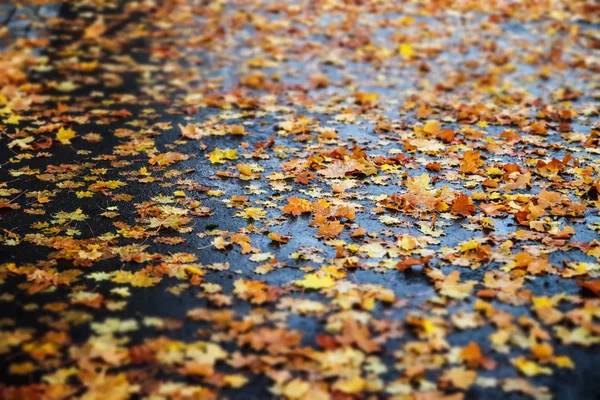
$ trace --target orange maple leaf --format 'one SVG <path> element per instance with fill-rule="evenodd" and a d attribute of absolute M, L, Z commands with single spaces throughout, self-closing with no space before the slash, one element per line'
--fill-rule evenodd
<path fill-rule="evenodd" d="M 307 200 L 301 198 L 293 197 L 289 197 L 288 200 L 288 204 L 281 209 L 285 213 L 290 213 L 296 216 L 303 214 L 301 213 L 311 212 L 312 208 L 311 203 Z"/>
<path fill-rule="evenodd" d="M 403 271 L 413 266 L 420 265 L 427 265 L 432 256 L 425 256 L 427 257 L 415 258 L 411 257 L 407 257 L 400 261 L 396 264 L 397 268 L 401 271 Z"/>
<path fill-rule="evenodd" d="M 457 215 L 468 216 L 472 215 L 477 211 L 476 207 L 472 203 L 470 197 L 465 194 L 461 193 L 455 200 L 451 208 L 451 213 Z"/>
<path fill-rule="evenodd" d="M 344 226 L 339 221 L 335 220 L 333 221 L 327 221 L 321 224 L 318 229 L 318 234 L 326 238 L 332 238 L 337 236 L 344 230 Z"/>
<path fill-rule="evenodd" d="M 477 172 L 478 168 L 485 163 L 480 159 L 480 152 L 474 151 L 467 151 L 463 157 L 462 163 L 459 170 L 463 173 L 473 173 Z"/>

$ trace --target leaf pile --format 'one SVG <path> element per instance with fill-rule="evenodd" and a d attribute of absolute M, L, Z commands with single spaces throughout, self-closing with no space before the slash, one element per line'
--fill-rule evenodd
<path fill-rule="evenodd" d="M 543 400 L 574 390 L 585 391 L 579 374 L 595 378 L 600 338 L 599 97 L 599 6 L 591 1 L 515 2 L 507 1 L 381 1 L 223 2 L 153 0 L 132 2 L 96 1 L 69 2 L 69 14 L 42 22 L 50 40 L 11 37 L 9 30 L 0 31 L 11 44 L 0 53 L 0 281 L 1 285 L 0 352 L 3 362 L 2 399 L 213 399 L 237 396 L 312 400 L 374 398 L 417 400 L 516 395 Z M 600 390 L 592 378 L 590 390 Z"/>

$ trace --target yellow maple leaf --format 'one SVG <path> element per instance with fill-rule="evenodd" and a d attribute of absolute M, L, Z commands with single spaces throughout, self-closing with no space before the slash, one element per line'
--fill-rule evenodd
<path fill-rule="evenodd" d="M 221 164 L 228 160 L 237 160 L 237 149 L 226 149 L 222 150 L 217 148 L 209 154 L 209 158 L 212 164 Z"/>
<path fill-rule="evenodd" d="M 457 299 L 464 299 L 468 297 L 476 283 L 475 281 L 468 281 L 463 283 L 459 283 L 460 272 L 456 271 L 452 271 L 449 275 L 444 278 L 443 282 L 435 284 L 440 289 L 440 293 L 445 296 Z"/>
<path fill-rule="evenodd" d="M 338 380 L 334 385 L 333 388 L 341 391 L 345 393 L 354 394 L 363 391 L 366 385 L 366 381 L 358 375 L 356 375 L 350 378 Z"/>
<path fill-rule="evenodd" d="M 235 214 L 237 216 L 243 217 L 244 218 L 258 220 L 262 219 L 266 216 L 267 212 L 260 208 L 254 207 L 249 207 L 245 209 L 245 210 Z"/>
<path fill-rule="evenodd" d="M 527 359 L 522 356 L 511 359 L 512 364 L 520 370 L 520 372 L 527 376 L 533 376 L 541 374 L 545 374 L 548 375 L 552 374 L 552 370 L 547 367 L 543 367 L 535 362 Z"/>
<path fill-rule="evenodd" d="M 479 246 L 479 242 L 476 242 L 478 241 L 472 239 L 468 242 L 462 242 L 460 245 L 460 251 L 464 253 L 475 249 Z"/>
<path fill-rule="evenodd" d="M 286 384 L 282 391 L 285 396 L 291 399 L 297 399 L 302 397 L 305 393 L 309 391 L 310 387 L 310 383 L 296 378 Z"/>
<path fill-rule="evenodd" d="M 367 243 L 367 244 L 360 246 L 360 250 L 365 253 L 370 257 L 375 258 L 383 258 L 388 254 L 388 250 L 378 243 Z"/>
<path fill-rule="evenodd" d="M 140 271 L 133 273 L 129 271 L 118 271 L 112 279 L 113 282 L 120 283 L 126 283 L 130 284 L 135 287 L 150 287 L 155 285 L 163 279 L 161 278 L 148 275 Z"/>
<path fill-rule="evenodd" d="M 248 382 L 248 378 L 240 374 L 236 374 L 232 375 L 224 375 L 223 380 L 230 386 L 234 388 L 239 388 L 243 386 Z"/>
<path fill-rule="evenodd" d="M 9 124 L 13 124 L 15 125 L 20 123 L 21 117 L 15 114 L 11 114 L 9 117 L 9 118 L 3 120 L 4 123 Z"/>
<path fill-rule="evenodd" d="M 330 275 L 320 272 L 306 274 L 302 280 L 298 280 L 293 282 L 296 286 L 299 286 L 308 289 L 316 289 L 329 288 L 335 285 L 335 281 Z"/>
<path fill-rule="evenodd" d="M 76 194 L 77 197 L 80 198 L 93 197 L 93 192 L 89 191 L 77 191 Z"/>
<path fill-rule="evenodd" d="M 241 175 L 248 176 L 252 176 L 252 168 L 250 164 L 244 163 L 239 163 L 241 164 L 237 164 L 236 166 L 239 171 Z"/>
<path fill-rule="evenodd" d="M 62 144 L 71 144 L 70 140 L 74 138 L 76 135 L 75 131 L 69 128 L 70 129 L 64 129 L 62 126 L 57 133 L 56 136 L 57 140 Z"/>
<path fill-rule="evenodd" d="M 378 97 L 377 93 L 363 92 L 356 92 L 355 95 L 356 102 L 360 105 L 367 106 L 376 104 Z"/>
<path fill-rule="evenodd" d="M 558 367 L 565 368 L 574 369 L 575 365 L 571 359 L 567 356 L 558 356 L 554 358 L 554 362 Z"/>
<path fill-rule="evenodd" d="M 191 275 L 203 276 L 205 274 L 204 271 L 201 270 L 193 266 L 185 266 L 184 269 L 184 271 Z"/>

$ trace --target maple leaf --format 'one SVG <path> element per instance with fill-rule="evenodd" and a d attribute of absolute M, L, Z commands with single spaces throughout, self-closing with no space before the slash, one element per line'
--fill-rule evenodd
<path fill-rule="evenodd" d="M 546 271 L 549 265 L 547 259 L 543 258 L 535 259 L 525 252 L 522 252 L 515 255 L 515 267 L 520 268 L 525 268 L 529 273 L 534 274 L 539 274 Z"/>
<path fill-rule="evenodd" d="M 30 288 L 28 292 L 32 294 L 46 289 L 51 286 L 57 286 L 59 283 L 59 274 L 55 272 L 48 272 L 40 269 L 36 269 L 27 276 L 27 280 L 33 282 L 35 285 Z"/>
<path fill-rule="evenodd" d="M 355 95 L 356 103 L 362 106 L 372 106 L 376 104 L 377 102 L 378 96 L 376 93 L 360 92 L 356 92 Z"/>
<path fill-rule="evenodd" d="M 162 280 L 160 277 L 149 276 L 147 273 L 140 271 L 133 273 L 129 271 L 118 271 L 112 279 L 113 282 L 122 283 L 128 283 L 135 287 L 150 287 L 155 285 Z"/>
<path fill-rule="evenodd" d="M 204 137 L 204 135 L 200 128 L 197 125 L 189 123 L 188 124 L 184 126 L 181 124 L 177 124 L 180 129 L 182 136 L 182 137 L 190 139 L 196 140 L 200 139 Z"/>
<path fill-rule="evenodd" d="M 237 149 L 226 149 L 222 150 L 218 148 L 217 148 L 208 154 L 208 156 L 212 164 L 222 164 L 226 162 L 226 160 L 237 160 Z"/>
<path fill-rule="evenodd" d="M 349 378 L 340 379 L 334 383 L 333 388 L 334 390 L 338 390 L 345 393 L 352 394 L 356 394 L 362 392 L 365 388 L 367 384 L 367 381 L 358 375 L 355 375 Z"/>
<path fill-rule="evenodd" d="M 284 329 L 272 329 L 264 327 L 255 330 L 246 334 L 242 334 L 238 336 L 238 344 L 243 345 L 247 344 L 256 350 L 266 349 L 271 354 L 286 354 L 300 343 L 301 336 L 298 332 Z"/>
<path fill-rule="evenodd" d="M 269 238 L 274 241 L 279 243 L 283 243 L 284 244 L 289 242 L 289 240 L 293 237 L 290 235 L 282 235 L 278 233 L 274 232 L 270 232 L 268 235 Z"/>
<path fill-rule="evenodd" d="M 35 149 L 47 149 L 51 147 L 53 142 L 52 138 L 48 137 L 46 137 L 38 140 L 33 143 L 32 146 Z"/>
<path fill-rule="evenodd" d="M 365 228 L 361 227 L 359 227 L 352 232 L 350 233 L 350 237 L 357 238 L 363 237 L 367 232 Z"/>
<path fill-rule="evenodd" d="M 320 272 L 315 272 L 317 273 L 306 274 L 302 280 L 298 280 L 293 282 L 296 286 L 299 286 L 308 289 L 320 289 L 333 287 L 335 284 L 335 280 L 328 274 Z"/>
<path fill-rule="evenodd" d="M 311 300 L 287 297 L 282 299 L 278 302 L 277 307 L 279 309 L 289 309 L 300 314 L 318 314 L 323 312 L 328 308 L 325 304 L 320 302 Z"/>
<path fill-rule="evenodd" d="M 135 331 L 139 329 L 139 325 L 135 319 L 129 319 L 123 320 L 115 318 L 106 318 L 102 323 L 98 322 L 92 323 L 91 326 L 92 330 L 97 333 L 103 335 L 107 334 L 120 333 L 130 332 Z"/>
<path fill-rule="evenodd" d="M 183 160 L 187 160 L 191 157 L 189 155 L 177 152 L 167 152 L 160 154 L 152 155 L 148 161 L 151 165 L 168 166 L 172 165 Z"/>
<path fill-rule="evenodd" d="M 318 173 L 328 178 L 343 178 L 348 174 L 354 172 L 358 170 L 359 164 L 356 160 L 350 159 L 351 160 L 341 161 L 335 162 L 330 164 L 327 168 L 319 170 Z"/>
<path fill-rule="evenodd" d="M 120 109 L 122 110 L 113 111 L 111 114 L 112 116 L 116 116 L 121 118 L 125 118 L 133 115 L 131 112 L 125 109 Z"/>
<path fill-rule="evenodd" d="M 15 210 L 20 209 L 21 207 L 19 204 L 15 203 L 9 203 L 0 201 L 0 209 L 9 208 Z"/>
<path fill-rule="evenodd" d="M 436 269 L 430 269 L 427 273 L 435 282 L 435 286 L 440 290 L 440 294 L 457 299 L 463 299 L 467 298 L 475 285 L 477 281 L 468 281 L 464 283 L 458 283 L 460 276 L 460 272 L 455 270 L 448 275 L 444 277 L 441 271 Z"/>
<path fill-rule="evenodd" d="M 336 340 L 340 343 L 346 345 L 354 344 L 366 353 L 372 353 L 380 350 L 380 346 L 371 339 L 368 327 L 352 318 L 348 318 L 344 322 L 342 330 L 342 335 L 336 337 Z"/>
<path fill-rule="evenodd" d="M 463 390 L 467 390 L 472 386 L 475 381 L 477 377 L 477 372 L 459 367 L 455 367 L 445 371 L 440 378 L 440 382 L 445 386 L 448 386 Z"/>
<path fill-rule="evenodd" d="M 87 390 L 81 397 L 82 400 L 100 400 L 108 398 L 116 400 L 126 400 L 131 398 L 132 394 L 139 392 L 141 386 L 130 384 L 125 373 L 121 373 L 114 375 L 108 375 L 105 371 L 98 373 L 90 371 L 83 371 L 79 376 Z"/>
<path fill-rule="evenodd" d="M 426 256 L 428 257 L 415 258 L 411 257 L 407 257 L 400 261 L 396 264 L 397 268 L 401 271 L 403 271 L 413 266 L 420 265 L 427 265 L 429 262 L 432 256 Z"/>
<path fill-rule="evenodd" d="M 388 249 L 384 248 L 380 243 L 376 243 L 372 242 L 373 243 L 368 243 L 360 247 L 360 251 L 366 253 L 369 257 L 376 258 L 383 258 L 388 255 Z"/>
<path fill-rule="evenodd" d="M 413 150 L 417 150 L 424 153 L 437 153 L 445 149 L 446 147 L 444 144 L 437 140 L 431 139 L 411 139 L 409 142 L 411 146 L 415 146 Z"/>
<path fill-rule="evenodd" d="M 477 342 L 470 342 L 468 345 L 461 349 L 460 353 L 460 357 L 465 363 L 468 367 L 473 368 L 483 367 L 490 370 L 496 368 L 496 363 L 491 359 L 484 356 L 482 352 L 480 347 Z"/>
<path fill-rule="evenodd" d="M 233 293 L 242 299 L 247 300 L 254 304 L 261 304 L 275 301 L 280 295 L 281 291 L 274 287 L 269 286 L 264 281 L 246 280 L 239 279 L 234 282 L 234 288 Z"/>
<path fill-rule="evenodd" d="M 541 374 L 551 375 L 552 371 L 550 368 L 541 366 L 535 362 L 527 359 L 524 356 L 520 356 L 515 358 L 511 359 L 511 363 L 517 367 L 521 373 L 527 376 L 533 376 Z"/>
<path fill-rule="evenodd" d="M 248 177 L 253 175 L 251 165 L 246 163 L 240 163 L 236 165 L 236 167 L 242 176 L 244 176 Z"/>
<path fill-rule="evenodd" d="M 291 399 L 298 399 L 303 398 L 305 394 L 309 391 L 311 385 L 309 382 L 296 378 L 286 383 L 282 390 L 282 394 Z"/>
<path fill-rule="evenodd" d="M 293 197 L 288 197 L 288 204 L 283 207 L 282 210 L 285 213 L 290 213 L 295 216 L 299 216 L 303 213 L 310 212 L 312 211 L 312 207 L 311 203 L 307 200 L 301 198 Z"/>
<path fill-rule="evenodd" d="M 9 117 L 9 118 L 3 120 L 3 121 L 5 124 L 9 124 L 18 125 L 19 124 L 22 117 L 19 116 L 15 114 L 11 114 Z"/>
<path fill-rule="evenodd" d="M 514 175 L 511 174 L 512 179 L 502 186 L 501 185 L 502 190 L 507 191 L 511 191 L 517 189 L 522 189 L 526 188 L 531 185 L 532 174 L 528 173 L 523 174 L 517 173 Z"/>
<path fill-rule="evenodd" d="M 242 387 L 248 383 L 249 379 L 246 377 L 240 374 L 234 374 L 230 375 L 224 375 L 223 379 L 229 386 L 237 389 Z"/>
<path fill-rule="evenodd" d="M 459 171 L 465 173 L 475 173 L 484 163 L 480 158 L 481 154 L 477 151 L 467 151 L 464 155 Z"/>
<path fill-rule="evenodd" d="M 243 211 L 235 214 L 238 216 L 249 219 L 259 220 L 265 218 L 265 217 L 267 213 L 266 211 L 260 208 L 254 207 L 248 207 Z"/>
<path fill-rule="evenodd" d="M 466 217 L 473 215 L 476 212 L 477 208 L 473 205 L 471 200 L 469 196 L 465 194 L 460 193 L 454 201 L 450 210 L 452 214 L 460 215 Z"/>
<path fill-rule="evenodd" d="M 70 140 L 74 138 L 76 135 L 75 131 L 69 128 L 70 129 L 64 129 L 62 126 L 57 133 L 56 136 L 57 140 L 62 144 L 71 144 Z"/>
<path fill-rule="evenodd" d="M 480 364 L 482 357 L 481 350 L 477 342 L 470 342 L 467 346 L 462 349 L 460 353 L 460 357 L 466 362 L 468 366 L 472 367 L 476 367 Z"/>
<path fill-rule="evenodd" d="M 318 235 L 322 236 L 326 238 L 332 238 L 338 236 L 344 229 L 344 225 L 335 219 L 334 221 L 325 221 L 319 225 L 318 230 Z"/>
<path fill-rule="evenodd" d="M 296 176 L 295 181 L 295 182 L 300 183 L 306 185 L 308 185 L 316 176 L 315 174 L 309 171 L 303 171 Z"/>
<path fill-rule="evenodd" d="M 33 148 L 34 148 L 34 146 L 30 144 L 35 141 L 34 137 L 31 136 L 20 139 L 17 139 L 13 140 L 8 144 L 8 148 L 11 149 L 15 146 L 18 146 L 20 150 L 29 150 Z"/>

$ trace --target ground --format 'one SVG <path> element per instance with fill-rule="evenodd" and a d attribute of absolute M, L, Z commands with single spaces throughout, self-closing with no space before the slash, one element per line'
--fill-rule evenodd
<path fill-rule="evenodd" d="M 594 1 L 298 1 L 85 1 L 66 2 L 57 15 L 21 16 L 0 29 L 0 337 L 1 399 L 212 399 L 522 399 L 596 399 L 600 397 L 600 332 L 599 103 L 600 8 Z M 24 36 L 14 30 L 27 24 L 36 28 Z M 28 1 L 18 7 L 38 7 L 46 1 Z"/>

